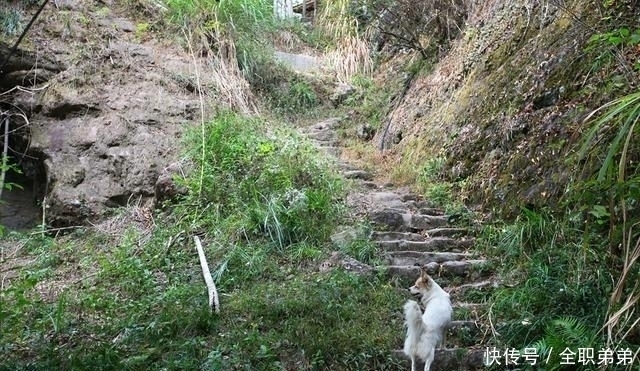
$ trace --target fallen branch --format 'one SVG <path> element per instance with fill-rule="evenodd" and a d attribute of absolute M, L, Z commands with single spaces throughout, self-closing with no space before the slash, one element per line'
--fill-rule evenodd
<path fill-rule="evenodd" d="M 219 302 L 217 290 L 214 282 L 209 270 L 208 264 L 202 247 L 201 242 L 198 236 L 194 236 L 194 239 L 198 253 L 203 275 L 207 286 L 209 298 L 209 307 L 217 313 L 220 311 L 219 306 Z"/>

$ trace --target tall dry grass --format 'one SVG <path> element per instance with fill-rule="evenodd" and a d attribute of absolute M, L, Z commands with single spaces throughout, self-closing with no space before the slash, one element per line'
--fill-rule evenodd
<path fill-rule="evenodd" d="M 370 54 L 370 47 L 368 43 L 360 37 L 354 36 L 350 36 L 339 41 L 335 49 L 328 51 L 325 56 L 325 64 L 327 68 L 334 72 L 339 82 L 345 83 L 351 80 L 354 75 L 370 75 L 373 69 L 373 60 Z"/>
<path fill-rule="evenodd" d="M 250 86 L 239 67 L 235 58 L 235 44 L 232 39 L 228 39 L 224 41 L 228 49 L 228 53 L 218 53 L 211 59 L 209 72 L 216 88 L 216 94 L 221 103 L 235 111 L 250 115 L 260 113 L 256 102 L 256 98 L 251 90 Z"/>
<path fill-rule="evenodd" d="M 336 0 L 325 4 L 317 19 L 316 26 L 322 32 L 330 39 L 335 41 L 326 49 L 324 65 L 331 71 L 334 72 L 339 82 L 348 82 L 354 75 L 369 75 L 373 69 L 373 62 L 370 52 L 371 48 L 365 37 L 359 33 L 359 25 L 357 19 L 349 13 L 349 0 Z"/>
<path fill-rule="evenodd" d="M 329 2 L 324 2 L 315 24 L 318 29 L 333 40 L 338 40 L 349 37 L 356 36 L 358 28 L 358 21 L 349 14 L 349 0 L 337 0 Z"/>
<path fill-rule="evenodd" d="M 250 86 L 239 66 L 237 56 L 236 44 L 233 38 L 222 30 L 217 28 L 199 31 L 199 45 L 200 53 L 208 56 L 209 60 L 203 72 L 207 74 L 207 80 L 211 82 L 213 86 L 213 92 L 211 93 L 216 103 L 221 105 L 234 111 L 249 115 L 259 114 L 259 109 L 257 103 L 257 99 L 253 93 Z"/>

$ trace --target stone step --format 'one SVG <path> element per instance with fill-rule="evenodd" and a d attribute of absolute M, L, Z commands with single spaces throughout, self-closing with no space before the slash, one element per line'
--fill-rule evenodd
<path fill-rule="evenodd" d="M 449 291 L 458 293 L 462 293 L 468 290 L 479 290 L 496 288 L 500 286 L 500 283 L 494 280 L 490 279 L 481 279 L 483 280 L 478 280 L 474 282 L 464 283 L 451 288 Z"/>
<path fill-rule="evenodd" d="M 385 209 L 369 211 L 368 216 L 369 221 L 375 225 L 394 231 L 405 231 L 407 230 L 406 226 L 411 222 L 411 215 L 408 211 L 395 208 L 383 208 Z M 401 200 L 393 201 L 401 204 Z"/>
<path fill-rule="evenodd" d="M 436 349 L 434 360 L 429 371 L 467 371 L 483 369 L 485 368 L 484 362 L 485 348 L 447 348 L 443 349 Z M 410 369 L 411 365 L 410 358 L 406 356 L 402 350 L 393 350 L 392 357 L 399 361 L 405 362 L 405 369 Z M 417 369 L 424 370 L 424 362 L 418 362 Z"/>
<path fill-rule="evenodd" d="M 472 280 L 476 280 L 487 274 L 485 270 L 489 262 L 483 259 L 475 259 L 477 260 L 447 261 L 441 264 L 433 262 L 426 265 L 427 272 L 435 277 L 441 277 L 447 278 L 456 277 L 463 277 Z M 409 287 L 419 277 L 420 271 L 420 267 L 416 266 L 398 265 L 386 266 L 386 270 L 388 277 L 397 279 L 402 287 Z M 436 281 L 439 282 L 437 278 Z"/>
<path fill-rule="evenodd" d="M 395 231 L 385 232 L 376 231 L 372 233 L 371 239 L 377 241 L 392 241 L 396 240 L 415 241 L 424 241 L 425 237 L 424 235 L 415 233 L 407 232 L 399 232 Z"/>
<path fill-rule="evenodd" d="M 344 161 L 338 160 L 337 163 L 337 168 L 342 171 L 345 171 L 358 170 L 358 168 Z"/>
<path fill-rule="evenodd" d="M 421 196 L 418 195 L 413 193 L 402 193 L 401 192 L 400 197 L 403 202 L 412 201 L 416 202 L 421 201 Z"/>
<path fill-rule="evenodd" d="M 442 215 L 415 214 L 406 209 L 404 211 L 397 203 L 402 201 L 397 201 L 393 208 L 389 207 L 375 210 L 369 212 L 369 220 L 374 224 L 388 228 L 393 231 L 418 231 L 434 229 L 449 226 L 448 216 Z"/>
<path fill-rule="evenodd" d="M 436 216 L 440 216 L 445 215 L 445 211 L 442 209 L 438 208 L 421 206 L 420 204 L 415 204 L 418 208 L 418 212 L 421 214 Z"/>
<path fill-rule="evenodd" d="M 357 179 L 361 180 L 370 181 L 373 179 L 373 175 L 370 173 L 366 171 L 362 170 L 346 170 L 348 171 L 343 171 L 342 174 L 346 179 Z"/>
<path fill-rule="evenodd" d="M 501 284 L 493 278 L 482 277 L 471 282 L 453 285 L 441 285 L 445 291 L 449 293 L 454 300 L 466 301 L 476 303 L 481 306 L 490 294 L 501 286 Z"/>
<path fill-rule="evenodd" d="M 364 182 L 360 182 L 359 184 L 366 188 L 373 189 L 377 189 L 379 185 L 372 181 L 362 181 Z"/>
<path fill-rule="evenodd" d="M 372 192 L 367 195 L 368 203 L 375 208 L 370 212 L 373 213 L 383 211 L 400 213 L 404 213 L 408 212 L 409 207 L 403 199 L 401 195 L 394 192 L 384 191 L 375 191 L 377 192 Z"/>
<path fill-rule="evenodd" d="M 324 152 L 329 155 L 337 157 L 340 155 L 341 151 L 342 150 L 338 147 L 328 146 L 319 146 L 318 149 L 323 152 Z"/>
<path fill-rule="evenodd" d="M 316 148 L 328 147 L 332 147 L 339 148 L 338 142 L 335 140 L 312 140 L 313 143 Z"/>
<path fill-rule="evenodd" d="M 409 266 L 417 264 L 420 265 L 425 265 L 432 262 L 441 263 L 448 261 L 458 261 L 467 259 L 471 259 L 474 255 L 470 253 L 440 252 L 430 252 L 408 251 L 394 251 L 392 252 L 387 252 L 384 257 L 388 264 L 401 266 L 402 265 Z"/>
<path fill-rule="evenodd" d="M 337 135 L 333 130 L 329 129 L 325 129 L 323 130 L 316 130 L 310 131 L 304 134 L 308 139 L 324 142 L 333 141 L 337 141 Z"/>
<path fill-rule="evenodd" d="M 426 230 L 433 229 L 446 226 L 449 224 L 449 217 L 445 215 L 416 214 L 412 214 L 410 222 L 408 226 L 409 228 L 417 230 Z"/>
<path fill-rule="evenodd" d="M 460 237 L 469 235 L 469 230 L 466 228 L 444 227 L 436 228 L 428 230 L 423 233 L 431 237 Z"/>
<path fill-rule="evenodd" d="M 385 251 L 417 251 L 422 252 L 449 251 L 459 253 L 473 246 L 473 239 L 455 239 L 447 237 L 434 237 L 421 241 L 394 240 L 376 241 L 376 245 L 381 249 Z"/>

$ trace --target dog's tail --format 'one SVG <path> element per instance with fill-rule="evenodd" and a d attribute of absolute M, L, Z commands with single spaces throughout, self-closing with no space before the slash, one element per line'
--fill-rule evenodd
<path fill-rule="evenodd" d="M 423 328 L 422 312 L 417 302 L 410 300 L 405 303 L 403 308 L 405 316 L 405 324 L 407 328 L 407 332 L 403 350 L 405 354 L 413 359 L 416 355 L 421 354 L 419 350 L 419 343 Z"/>
<path fill-rule="evenodd" d="M 422 312 L 417 302 L 412 300 L 408 300 L 404 306 L 405 322 L 408 328 L 413 329 L 419 330 L 423 325 L 422 316 Z"/>

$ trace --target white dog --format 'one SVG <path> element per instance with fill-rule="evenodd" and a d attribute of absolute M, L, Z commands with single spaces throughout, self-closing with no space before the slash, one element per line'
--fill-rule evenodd
<path fill-rule="evenodd" d="M 417 371 L 416 357 L 425 361 L 424 371 L 429 371 L 434 358 L 435 349 L 437 345 L 444 345 L 445 330 L 451 321 L 452 313 L 452 308 L 449 295 L 428 275 L 423 267 L 420 276 L 415 283 L 409 290 L 413 296 L 419 296 L 424 312 L 422 312 L 420 306 L 416 301 L 410 300 L 405 303 L 404 309 L 407 333 L 404 345 L 404 353 L 411 358 L 411 371 Z"/>

